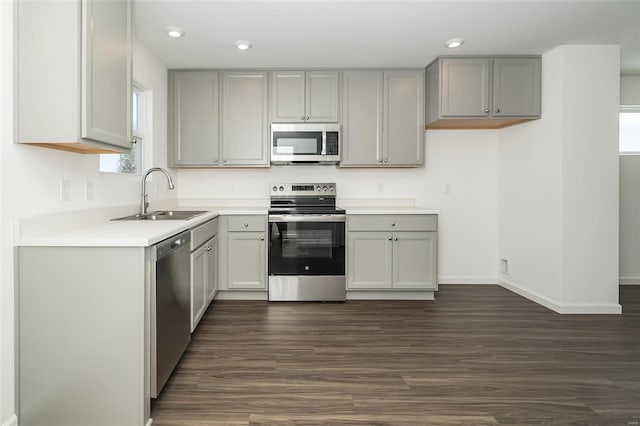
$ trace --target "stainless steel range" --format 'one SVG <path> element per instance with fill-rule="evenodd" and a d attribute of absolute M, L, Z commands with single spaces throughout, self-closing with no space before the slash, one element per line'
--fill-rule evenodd
<path fill-rule="evenodd" d="M 271 193 L 271 207 L 269 211 L 269 236 L 268 269 L 269 275 L 268 292 L 270 301 L 345 301 L 345 211 L 336 207 L 336 183 L 309 183 L 285 184 L 272 184 Z"/>

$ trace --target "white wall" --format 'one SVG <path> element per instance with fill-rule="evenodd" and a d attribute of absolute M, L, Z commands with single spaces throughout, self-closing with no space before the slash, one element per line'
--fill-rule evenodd
<path fill-rule="evenodd" d="M 640 160 L 640 155 L 621 155 L 620 160 L 620 284 L 640 284 Z M 620 104 L 640 106 L 640 76 L 621 76 Z"/>
<path fill-rule="evenodd" d="M 440 131 L 426 132 L 426 166 L 422 168 L 400 169 L 338 169 L 332 166 L 273 166 L 268 169 L 183 169 L 177 171 L 179 182 L 177 190 L 179 198 L 226 199 L 260 199 L 267 203 L 271 182 L 305 182 L 322 181 L 337 182 L 338 198 L 414 198 L 417 206 L 440 209 L 439 234 L 439 275 L 441 283 L 495 283 L 497 274 L 497 149 L 498 131 L 486 130 Z M 450 184 L 450 194 L 444 193 L 445 184 Z"/>
<path fill-rule="evenodd" d="M 619 91 L 619 46 L 561 46 L 543 56 L 542 119 L 503 130 L 500 136 L 499 153 L 499 257 L 509 260 L 509 274 L 501 274 L 500 279 L 504 285 L 559 312 L 618 312 L 618 177 L 617 134 Z"/>
<path fill-rule="evenodd" d="M 139 203 L 140 176 L 103 174 L 98 171 L 99 159 L 97 155 L 84 155 L 36 147 L 14 144 L 12 122 L 12 34 L 13 30 L 12 15 L 13 2 L 0 1 L 0 101 L 1 125 L 0 166 L 1 200 L 0 217 L 1 221 L 0 294 L 1 345 L 0 360 L 0 425 L 11 421 L 15 408 L 14 381 L 14 288 L 12 230 L 14 218 L 55 212 Z M 153 54 L 137 43 L 134 47 L 134 78 L 146 89 L 152 90 L 154 109 L 152 129 L 154 149 L 145 155 L 152 161 L 144 166 L 166 166 L 166 68 Z M 59 182 L 64 179 L 71 183 L 71 199 L 68 203 L 59 201 Z M 94 201 L 84 201 L 84 184 L 89 181 L 94 183 Z M 157 199 L 176 195 L 163 193 L 164 185 L 158 185 Z"/>

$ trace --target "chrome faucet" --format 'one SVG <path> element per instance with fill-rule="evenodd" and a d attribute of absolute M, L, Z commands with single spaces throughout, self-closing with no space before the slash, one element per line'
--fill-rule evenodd
<path fill-rule="evenodd" d="M 145 172 L 142 178 L 142 185 L 141 202 L 139 215 L 142 216 L 147 215 L 147 211 L 149 206 L 148 200 L 148 196 L 146 193 L 146 180 L 149 174 L 155 171 L 161 172 L 167 177 L 169 190 L 173 190 L 175 187 L 172 178 L 168 171 L 159 167 L 155 167 L 150 169 Z"/>

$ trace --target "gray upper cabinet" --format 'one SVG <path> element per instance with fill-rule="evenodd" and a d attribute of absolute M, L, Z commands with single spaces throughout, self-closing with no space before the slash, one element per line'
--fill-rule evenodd
<path fill-rule="evenodd" d="M 493 60 L 493 117 L 539 117 L 541 106 L 541 60 L 537 58 L 499 58 Z"/>
<path fill-rule="evenodd" d="M 341 166 L 362 165 L 377 165 L 382 157 L 382 120 L 383 98 L 383 73 L 379 71 L 353 71 L 343 73 L 342 102 L 342 145 Z"/>
<path fill-rule="evenodd" d="M 16 141 L 81 153 L 125 152 L 132 147 L 131 109 L 132 77 L 131 42 L 131 5 L 129 0 L 100 1 L 96 0 L 42 2 L 16 2 L 16 125 Z"/>
<path fill-rule="evenodd" d="M 452 58 L 442 60 L 442 109 L 441 113 L 443 117 L 485 117 L 489 112 L 489 104 L 490 82 L 489 78 L 490 60 L 485 58 Z"/>
<path fill-rule="evenodd" d="M 169 157 L 173 166 L 214 166 L 219 164 L 218 115 L 218 71 L 169 71 L 169 95 L 168 109 L 169 137 Z"/>
<path fill-rule="evenodd" d="M 485 57 L 441 57 L 427 67 L 427 115 L 426 120 L 428 128 L 500 128 L 540 117 L 541 77 L 541 58 L 537 56 L 508 56 L 495 58 Z"/>
<path fill-rule="evenodd" d="M 223 165 L 228 166 L 235 165 L 268 166 L 268 88 L 267 73 L 258 71 L 252 72 L 222 72 L 221 138 Z"/>
<path fill-rule="evenodd" d="M 273 71 L 271 75 L 271 93 L 272 122 L 338 122 L 338 95 L 339 91 L 338 84 L 338 72 L 334 71 Z"/>
<path fill-rule="evenodd" d="M 419 166 L 424 164 L 424 70 L 399 70 L 397 71 L 348 71 L 343 73 L 342 108 L 343 113 L 342 128 L 342 167 L 401 166 Z"/>

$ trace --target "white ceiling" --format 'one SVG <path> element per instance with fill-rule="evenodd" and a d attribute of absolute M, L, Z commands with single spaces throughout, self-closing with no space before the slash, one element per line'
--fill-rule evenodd
<path fill-rule="evenodd" d="M 640 0 L 626 1 L 555 0 L 537 1 L 508 0 L 496 1 L 473 0 L 469 1 L 344 0 L 340 1 L 300 0 L 225 1 L 211 0 L 134 0 L 134 30 L 138 38 L 158 55 L 169 68 L 322 68 L 423 67 L 439 55 L 516 54 L 541 54 L 563 44 L 621 44 L 621 70 L 623 74 L 640 74 Z M 182 27 L 187 34 L 178 40 L 166 36 L 165 28 L 171 26 Z M 459 49 L 447 49 L 442 45 L 447 39 L 463 37 L 467 42 Z M 250 40 L 254 47 L 247 51 L 238 51 L 233 44 L 238 40 Z"/>

